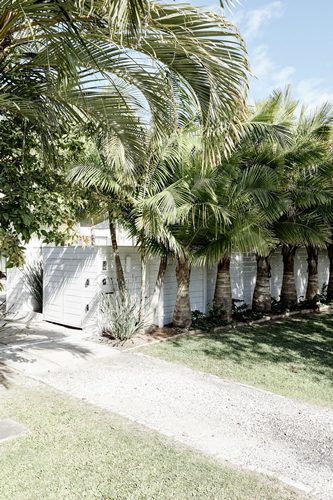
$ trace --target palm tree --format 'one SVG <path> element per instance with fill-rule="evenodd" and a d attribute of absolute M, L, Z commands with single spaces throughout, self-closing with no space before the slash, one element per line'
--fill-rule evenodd
<path fill-rule="evenodd" d="M 188 5 L 166 5 L 143 0 L 86 0 L 62 2 L 52 2 L 41 0 L 3 0 L 1 4 L 0 25 L 0 120 L 9 115 L 18 115 L 31 124 L 40 135 L 44 151 L 55 166 L 54 130 L 58 135 L 72 129 L 73 125 L 92 124 L 94 129 L 102 127 L 119 143 L 132 165 L 147 164 L 151 138 L 162 141 L 165 134 L 170 134 L 187 111 L 182 107 L 182 96 L 186 95 L 192 107 L 198 109 L 198 118 L 204 131 L 206 162 L 216 160 L 218 139 L 223 133 L 219 126 L 220 120 L 237 124 L 240 112 L 235 113 L 238 106 L 241 110 L 246 95 L 247 59 L 244 44 L 235 26 L 222 17 Z"/>
<path fill-rule="evenodd" d="M 46 2 L 42 0 L 3 0 L 0 21 L 0 108 L 2 112 L 18 114 L 33 122 L 40 132 L 46 148 L 52 146 L 52 129 L 56 126 L 65 127 L 74 122 L 92 120 L 105 123 L 132 153 L 134 158 L 140 157 L 146 149 L 136 128 L 144 121 L 158 137 L 166 130 L 172 130 L 177 116 L 178 93 L 185 91 L 189 98 L 198 105 L 206 137 L 214 131 L 220 119 L 232 118 L 235 108 L 243 97 L 247 68 L 245 48 L 237 29 L 223 17 L 197 9 L 189 5 L 166 5 L 143 0 L 88 0 L 76 2 Z"/>
<path fill-rule="evenodd" d="M 189 198 L 186 196 L 187 188 L 182 179 L 175 179 L 175 165 L 180 165 L 180 159 L 176 133 L 170 137 L 166 137 L 163 142 L 151 140 L 150 151 L 140 164 L 133 166 L 118 141 L 112 136 L 103 136 L 90 145 L 86 154 L 71 169 L 68 175 L 68 179 L 88 189 L 93 189 L 96 194 L 95 206 L 88 208 L 89 216 L 96 220 L 105 220 L 108 216 L 112 243 L 113 255 L 119 291 L 125 289 L 124 275 L 117 242 L 115 227 L 116 223 L 127 229 L 130 235 L 136 239 L 141 256 L 141 275 L 140 316 L 143 320 L 145 307 L 146 263 L 148 255 L 161 255 L 160 267 L 157 278 L 153 302 L 157 306 L 167 263 L 167 256 L 179 251 L 180 247 L 168 226 L 175 223 L 177 210 Z"/>
<path fill-rule="evenodd" d="M 275 179 L 270 170 L 263 167 L 254 166 L 244 170 L 225 167 L 220 174 L 220 182 L 217 189 L 219 205 L 227 216 L 226 220 L 221 224 L 216 224 L 213 220 L 209 231 L 205 231 L 205 234 L 200 243 L 200 248 L 196 255 L 200 262 L 206 262 L 213 265 L 217 265 L 217 273 L 213 303 L 216 309 L 220 311 L 221 320 L 230 321 L 232 316 L 232 300 L 230 270 L 231 255 L 235 252 L 249 252 L 253 251 L 265 252 L 272 239 L 267 227 L 267 211 L 265 211 L 265 193 L 274 192 L 275 188 Z M 261 202 L 257 196 L 260 191 Z"/>
<path fill-rule="evenodd" d="M 173 322 L 176 326 L 185 327 L 189 325 L 191 320 L 191 312 L 189 296 L 191 261 L 218 263 L 218 268 L 214 301 L 215 306 L 224 310 L 223 317 L 229 320 L 231 316 L 232 303 L 230 279 L 230 263 L 231 251 L 246 251 L 266 248 L 269 235 L 264 226 L 269 213 L 272 218 L 272 199 L 276 204 L 274 173 L 266 168 L 259 168 L 255 165 L 247 169 L 250 156 L 244 154 L 244 163 L 239 156 L 240 149 L 249 153 L 249 144 L 251 140 L 259 143 L 268 136 L 279 142 L 284 141 L 287 133 L 287 125 L 285 117 L 280 114 L 277 119 L 278 106 L 281 96 L 277 92 L 271 99 L 256 109 L 256 113 L 248 112 L 247 121 L 243 124 L 239 141 L 242 146 L 235 150 L 219 168 L 202 168 L 199 158 L 202 150 L 190 147 L 191 154 L 187 161 L 182 160 L 182 164 L 187 166 L 182 172 L 182 177 L 187 179 L 191 196 L 191 202 L 187 204 L 187 219 L 183 219 L 180 227 L 174 228 L 175 234 L 183 249 L 176 257 L 177 261 L 176 272 L 178 288 Z M 228 150 L 227 144 L 232 133 L 232 126 L 225 125 L 224 130 L 224 138 L 223 147 Z M 263 212 L 266 207 L 266 216 Z"/>
<path fill-rule="evenodd" d="M 328 167 L 315 168 L 322 161 L 325 155 L 325 143 L 329 134 L 330 113 L 329 108 L 325 106 L 312 115 L 306 115 L 303 109 L 297 121 L 294 112 L 296 108 L 295 104 L 288 98 L 281 102 L 282 107 L 286 107 L 289 118 L 290 136 L 287 142 L 279 144 L 264 144 L 255 161 L 264 162 L 276 172 L 279 197 L 284 199 L 285 206 L 280 208 L 279 219 L 269 225 L 273 236 L 276 242 L 269 250 L 268 255 L 257 255 L 257 277 L 253 300 L 253 310 L 267 312 L 271 311 L 270 284 L 270 257 L 278 242 L 282 245 L 283 273 L 281 296 L 281 303 L 284 308 L 296 307 L 297 301 L 297 296 L 294 272 L 294 263 L 296 251 L 299 245 L 306 245 L 309 256 L 309 285 L 307 295 L 308 300 L 317 293 L 316 277 L 317 270 L 316 260 L 317 248 L 327 240 L 327 225 L 324 221 L 324 213 L 332 196 L 330 184 L 330 176 Z"/>
<path fill-rule="evenodd" d="M 192 122 L 187 115 L 187 125 L 180 128 L 160 150 L 156 152 L 148 170 L 147 181 L 142 182 L 142 188 L 131 214 L 130 220 L 134 227 L 132 234 L 137 234 L 144 247 L 147 254 L 159 254 L 161 258 L 158 282 L 165 271 L 166 256 L 172 257 L 176 263 L 176 271 L 177 289 L 173 319 L 174 326 L 182 328 L 189 328 L 192 318 L 189 290 L 193 249 L 196 239 L 196 234 L 202 230 L 206 225 L 208 218 L 214 215 L 214 221 L 222 218 L 221 210 L 216 204 L 215 188 L 216 173 L 213 169 L 207 170 L 203 168 L 203 152 L 204 144 L 201 131 L 194 116 Z"/>
<path fill-rule="evenodd" d="M 72 182 L 92 191 L 95 195 L 86 209 L 86 215 L 95 223 L 108 219 L 111 238 L 111 244 L 118 289 L 123 292 L 126 287 L 124 273 L 118 247 L 116 225 L 121 223 L 123 218 L 132 208 L 137 183 L 131 164 L 124 155 L 123 146 L 114 136 L 108 136 L 103 133 L 88 141 L 83 155 L 70 166 L 67 179 Z"/>
<path fill-rule="evenodd" d="M 260 303 L 264 290 L 268 288 L 266 276 L 269 272 L 269 264 L 266 257 L 261 257 L 264 247 L 269 254 L 269 244 L 274 243 L 267 224 L 278 216 L 283 206 L 283 200 L 277 194 L 277 179 L 269 164 L 270 157 L 267 152 L 286 143 L 289 138 L 290 116 L 292 105 L 287 106 L 283 105 L 288 98 L 288 92 L 275 91 L 270 98 L 248 109 L 246 120 L 243 125 L 240 137 L 228 161 L 221 164 L 221 184 L 218 188 L 220 203 L 227 207 L 231 215 L 229 223 L 220 228 L 217 236 L 209 235 L 212 239 L 200 253 L 205 254 L 213 265 L 218 261 L 214 301 L 215 308 L 222 309 L 222 318 L 229 321 L 232 313 L 232 302 L 230 272 L 231 252 L 240 251 L 246 252 L 257 251 L 257 264 L 259 271 L 254 300 Z"/>
<path fill-rule="evenodd" d="M 282 167 L 279 176 L 284 184 L 282 188 L 290 201 L 288 208 L 276 224 L 274 230 L 277 237 L 283 243 L 282 248 L 283 264 L 284 268 L 281 292 L 281 303 L 284 308 L 296 307 L 297 301 L 297 294 L 294 273 L 294 262 L 297 245 L 306 245 L 308 256 L 308 284 L 306 298 L 311 301 L 318 292 L 318 274 L 317 270 L 318 252 L 318 246 L 325 246 L 330 237 L 327 217 L 330 207 L 332 197 L 331 166 L 323 163 L 327 154 L 328 142 L 331 132 L 332 115 L 330 106 L 326 104 L 307 116 L 303 108 L 294 131 L 294 140 L 292 145 L 283 155 Z"/>

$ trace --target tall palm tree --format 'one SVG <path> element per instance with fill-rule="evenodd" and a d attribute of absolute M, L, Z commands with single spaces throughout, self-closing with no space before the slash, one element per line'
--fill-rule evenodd
<path fill-rule="evenodd" d="M 150 146 L 150 153 L 139 164 L 134 166 L 127 158 L 118 141 L 112 136 L 105 137 L 93 144 L 88 153 L 70 169 L 68 179 L 86 188 L 93 189 L 97 196 L 95 207 L 90 208 L 90 216 L 98 220 L 103 220 L 108 217 L 112 243 L 112 247 L 117 280 L 119 290 L 125 290 L 124 275 L 116 238 L 115 223 L 119 224 L 127 230 L 131 236 L 135 237 L 141 257 L 141 274 L 140 315 L 142 320 L 145 311 L 146 261 L 148 255 L 157 254 L 161 257 L 153 301 L 157 305 L 167 262 L 167 255 L 178 251 L 180 247 L 175 238 L 170 231 L 169 225 L 175 223 L 177 210 L 189 198 L 185 196 L 188 188 L 182 179 L 175 179 L 175 164 L 180 165 L 180 158 L 176 140 L 177 132 L 170 137 L 166 137 L 162 143 L 152 140 Z"/>
<path fill-rule="evenodd" d="M 124 144 L 140 156 L 146 149 L 136 128 L 142 121 L 148 126 L 153 125 L 153 132 L 158 135 L 167 129 L 172 130 L 177 113 L 178 94 L 182 89 L 198 105 L 206 136 L 212 134 L 221 118 L 232 118 L 236 106 L 243 98 L 247 67 L 245 48 L 237 29 L 223 17 L 197 9 L 189 5 L 169 5 L 142 0 L 91 0 L 60 2 L 37 0 L 2 0 L 0 22 L 0 109 L 6 112 L 18 113 L 38 126 L 46 147 L 52 143 L 52 128 L 56 125 L 65 127 L 67 123 L 91 119 L 105 122 Z"/>
<path fill-rule="evenodd" d="M 148 162 L 147 153 L 152 135 L 158 141 L 174 130 L 184 111 L 181 103 L 183 93 L 198 112 L 206 143 L 206 160 L 216 161 L 217 139 L 223 132 L 219 127 L 220 120 L 237 122 L 236 107 L 242 108 L 246 92 L 247 60 L 244 44 L 235 26 L 223 17 L 188 5 L 170 5 L 142 0 L 71 0 L 64 2 L 37 0 L 0 0 L 0 119 L 7 115 L 20 115 L 39 132 L 44 150 L 56 166 L 53 136 L 73 128 L 73 124 L 92 123 L 94 127 L 102 127 L 110 133 L 126 152 L 127 159 L 134 165 Z"/>
<path fill-rule="evenodd" d="M 281 292 L 281 305 L 286 308 L 295 307 L 297 303 L 297 294 L 294 273 L 294 262 L 297 245 L 306 245 L 308 256 L 308 280 L 307 299 L 311 300 L 318 292 L 317 269 L 317 258 L 318 246 L 325 246 L 330 238 L 328 220 L 323 217 L 325 207 L 329 209 L 332 197 L 331 167 L 323 164 L 327 153 L 328 142 L 331 132 L 332 114 L 331 107 L 326 104 L 308 115 L 303 108 L 295 127 L 293 144 L 283 154 L 282 168 L 278 174 L 281 180 L 282 190 L 287 194 L 289 201 L 289 207 L 277 222 L 274 229 L 277 238 L 283 243 L 282 247 L 283 265 L 284 269 Z"/>
<path fill-rule="evenodd" d="M 283 274 L 281 294 L 281 305 L 286 308 L 294 307 L 297 303 L 297 296 L 294 272 L 294 263 L 297 247 L 301 245 L 307 245 L 309 256 L 309 285 L 307 297 L 314 296 L 313 290 L 317 288 L 316 281 L 312 276 L 316 276 L 316 257 L 318 245 L 323 245 L 328 238 L 327 225 L 324 221 L 324 206 L 328 207 L 329 202 L 332 196 L 328 168 L 318 168 L 318 163 L 322 162 L 325 155 L 325 143 L 329 134 L 330 112 L 329 108 L 325 106 L 311 115 L 306 115 L 304 109 L 298 118 L 295 112 L 296 107 L 294 103 L 288 99 L 284 99 L 281 104 L 283 108 L 287 108 L 289 117 L 290 135 L 289 140 L 280 144 L 264 144 L 259 154 L 258 162 L 264 161 L 276 173 L 279 195 L 285 202 L 285 208 L 281 209 L 279 218 L 269 226 L 276 242 L 266 255 L 257 255 L 257 277 L 253 300 L 253 310 L 267 312 L 271 311 L 270 272 L 270 257 L 277 244 L 281 245 L 283 264 Z"/>
<path fill-rule="evenodd" d="M 118 289 L 122 292 L 126 288 L 123 268 L 118 247 L 116 225 L 122 222 L 123 218 L 132 208 L 138 182 L 133 173 L 133 167 L 124 154 L 121 143 L 113 136 L 103 134 L 97 135 L 86 144 L 86 149 L 79 159 L 71 165 L 67 177 L 70 181 L 92 191 L 95 195 L 86 209 L 86 215 L 95 223 L 108 219 L 111 238 L 111 244 Z"/>
<path fill-rule="evenodd" d="M 229 223 L 220 228 L 216 236 L 210 235 L 211 240 L 201 252 L 206 253 L 209 261 L 213 264 L 217 263 L 217 275 L 214 298 L 214 303 L 217 308 L 222 309 L 222 317 L 227 320 L 231 320 L 232 304 L 230 270 L 231 253 L 235 251 L 251 252 L 256 251 L 258 256 L 257 261 L 258 268 L 265 270 L 265 260 L 260 257 L 259 250 L 269 249 L 268 244 L 273 242 L 267 224 L 276 218 L 282 209 L 283 201 L 277 194 L 277 178 L 269 167 L 267 154 L 267 150 L 285 144 L 289 139 L 290 115 L 292 106 L 286 107 L 281 106 L 287 99 L 288 92 L 275 91 L 270 98 L 249 109 L 238 141 L 228 161 L 221 164 L 221 185 L 218 189 L 221 204 L 227 206 L 232 216 Z M 267 286 L 265 281 L 259 286 L 260 279 L 265 274 L 261 271 L 257 285 L 257 295 L 259 301 L 262 294 L 261 289 Z"/>
<path fill-rule="evenodd" d="M 274 175 L 269 169 L 260 169 L 255 165 L 250 169 L 246 168 L 247 158 L 243 165 L 245 170 L 240 169 L 239 150 L 236 149 L 220 167 L 202 168 L 199 157 L 203 154 L 199 144 L 189 147 L 190 155 L 182 160 L 181 178 L 186 178 L 191 196 L 191 201 L 185 205 L 186 218 L 173 228 L 173 232 L 182 246 L 183 251 L 176 255 L 176 274 L 178 287 L 173 322 L 176 326 L 185 327 L 191 323 L 191 312 L 189 292 L 191 261 L 203 262 L 207 261 L 214 264 L 219 260 L 216 286 L 215 303 L 217 307 L 224 307 L 226 318 L 230 320 L 232 303 L 230 281 L 230 260 L 231 252 L 236 250 L 245 251 L 262 248 L 266 243 L 268 235 L 264 227 L 264 215 L 263 206 L 267 208 L 266 212 L 272 216 L 272 198 L 276 203 Z M 251 139 L 259 142 L 269 135 L 277 141 L 284 141 L 288 129 L 283 116 L 279 116 L 275 121 L 269 118 L 276 113 L 280 96 L 277 92 L 271 100 L 247 115 L 247 120 L 243 125 L 239 140 L 245 150 Z M 228 138 L 233 135 L 227 124 L 224 128 L 225 136 L 223 146 L 228 142 Z M 180 207 L 180 214 L 185 207 Z"/>
<path fill-rule="evenodd" d="M 219 204 L 228 215 L 228 219 L 221 224 L 214 224 L 213 219 L 210 231 L 206 231 L 197 254 L 199 261 L 208 263 L 212 265 L 217 265 L 217 273 L 213 303 L 220 312 L 222 320 L 230 321 L 232 314 L 232 300 L 230 271 L 231 255 L 235 252 L 265 252 L 272 239 L 271 235 L 267 229 L 268 210 L 266 205 L 269 201 L 266 195 L 275 191 L 275 177 L 269 169 L 258 166 L 253 166 L 243 170 L 239 168 L 228 169 L 224 168 L 221 174 L 220 184 L 217 189 Z"/>

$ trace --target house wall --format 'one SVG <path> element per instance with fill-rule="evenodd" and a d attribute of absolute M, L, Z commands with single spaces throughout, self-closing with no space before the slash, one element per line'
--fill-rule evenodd
<path fill-rule="evenodd" d="M 79 247 L 59 247 L 27 248 L 27 260 L 34 260 L 42 254 L 44 265 L 44 301 L 43 314 L 45 320 L 80 328 L 85 327 L 94 328 L 98 322 L 97 303 L 96 298 L 101 291 L 110 292 L 116 285 L 111 246 L 93 246 Z M 256 273 L 256 263 L 254 255 L 234 254 L 231 261 L 231 280 L 233 297 L 242 300 L 247 304 L 251 305 Z M 191 273 L 190 296 L 191 308 L 206 312 L 213 299 L 217 268 L 193 267 Z M 162 325 L 171 323 L 176 295 L 176 287 L 175 264 L 173 260 L 169 260 L 159 304 L 155 308 L 147 307 L 147 323 Z M 9 268 L 7 284 L 7 310 L 14 312 L 31 310 L 28 293 L 23 283 L 21 270 Z M 140 255 L 135 247 L 120 246 L 119 248 L 128 289 L 139 301 L 141 276 Z M 296 252 L 295 267 L 296 282 L 299 298 L 305 295 L 307 280 L 307 270 L 306 253 L 303 248 Z M 272 296 L 278 299 L 280 294 L 282 278 L 282 257 L 279 251 L 272 255 Z M 159 257 L 147 260 L 146 302 L 149 306 L 153 295 L 159 264 Z M 319 287 L 328 281 L 329 262 L 325 252 L 321 250 L 319 260 Z"/>
<path fill-rule="evenodd" d="M 43 314 L 45 320 L 56 322 L 79 328 L 96 323 L 96 298 L 100 292 L 110 292 L 116 287 L 116 278 L 110 246 L 90 246 L 88 247 L 43 247 L 44 273 L 44 303 Z M 134 247 L 120 248 L 120 252 L 124 267 L 125 279 L 131 294 L 139 298 L 140 288 L 140 256 Z"/>
<path fill-rule="evenodd" d="M 32 311 L 31 296 L 24 283 L 22 272 L 20 268 L 6 268 L 6 309 L 7 313 L 27 312 Z M 34 246 L 35 242 L 34 241 L 26 248 L 25 255 L 25 263 L 31 263 L 41 258 L 42 253 L 40 245 Z"/>
<path fill-rule="evenodd" d="M 110 221 L 106 220 L 95 225 L 93 225 L 88 222 L 82 222 L 78 224 L 77 229 L 80 234 L 88 239 L 93 241 L 95 246 L 102 246 L 111 245 L 111 236 L 109 226 L 109 222 Z M 121 246 L 135 246 L 135 238 L 131 238 L 126 230 L 119 226 L 116 229 L 118 245 Z"/>
<path fill-rule="evenodd" d="M 233 298 L 243 300 L 247 305 L 252 305 L 252 298 L 256 280 L 256 260 L 254 254 L 234 254 L 231 260 L 231 285 Z M 304 248 L 297 250 L 295 258 L 295 274 L 296 286 L 299 298 L 304 298 L 306 292 L 307 282 L 307 254 Z M 280 296 L 282 283 L 283 265 L 282 256 L 280 251 L 276 251 L 271 257 L 271 287 L 272 297 L 278 300 Z M 318 274 L 319 280 L 319 289 L 323 284 L 328 282 L 329 272 L 329 260 L 325 250 L 319 252 Z M 216 267 L 208 269 L 208 285 L 207 292 L 208 304 L 212 303 L 214 293 L 216 277 Z"/>
<path fill-rule="evenodd" d="M 4 273 L 6 273 L 6 264 L 7 260 L 6 257 L 2 256 L 0 252 L 0 271 Z"/>

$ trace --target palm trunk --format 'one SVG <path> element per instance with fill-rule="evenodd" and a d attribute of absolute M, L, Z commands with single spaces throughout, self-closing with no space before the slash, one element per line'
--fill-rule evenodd
<path fill-rule="evenodd" d="M 329 261 L 329 278 L 327 290 L 327 298 L 328 302 L 333 300 L 333 244 L 331 243 L 327 246 Z"/>
<path fill-rule="evenodd" d="M 221 310 L 221 320 L 232 321 L 232 294 L 231 289 L 230 266 L 230 257 L 224 257 L 218 262 L 217 271 L 216 283 L 215 288 L 214 298 L 213 302 L 215 307 Z"/>
<path fill-rule="evenodd" d="M 167 256 L 162 256 L 160 260 L 160 262 L 157 276 L 155 286 L 151 303 L 151 307 L 153 312 L 153 317 L 157 316 L 156 315 L 156 311 L 158 307 L 161 297 L 161 293 L 163 285 L 165 275 L 167 267 Z"/>
<path fill-rule="evenodd" d="M 141 256 L 141 276 L 140 295 L 139 316 L 139 320 L 143 325 L 142 330 L 144 331 L 145 327 L 144 322 L 145 324 L 145 308 L 146 302 L 145 304 L 146 295 L 145 297 L 146 291 L 146 255 L 144 254 L 142 255 Z"/>
<path fill-rule="evenodd" d="M 123 291 L 126 289 L 126 285 L 121 261 L 119 253 L 119 250 L 117 242 L 116 229 L 114 224 L 112 220 L 111 214 L 109 212 L 109 225 L 111 236 L 111 240 L 113 256 L 115 268 L 117 283 L 119 291 Z"/>
<path fill-rule="evenodd" d="M 283 269 L 283 276 L 281 292 L 281 304 L 283 308 L 291 309 L 297 305 L 297 293 L 294 274 L 294 262 L 296 250 L 296 245 L 282 245 Z"/>
<path fill-rule="evenodd" d="M 308 280 L 306 294 L 306 300 L 310 301 L 314 299 L 316 295 L 318 295 L 319 291 L 318 274 L 318 248 L 313 245 L 309 245 L 306 247 L 308 256 L 307 260 L 308 264 Z"/>
<path fill-rule="evenodd" d="M 256 255 L 257 269 L 256 282 L 253 295 L 252 309 L 257 312 L 271 312 L 271 292 L 270 279 L 271 275 L 270 254 L 265 256 Z"/>
<path fill-rule="evenodd" d="M 176 301 L 173 316 L 173 326 L 181 328 L 190 328 L 192 321 L 192 317 L 189 291 L 190 279 L 191 267 L 186 257 L 177 257 L 176 269 L 177 289 Z"/>

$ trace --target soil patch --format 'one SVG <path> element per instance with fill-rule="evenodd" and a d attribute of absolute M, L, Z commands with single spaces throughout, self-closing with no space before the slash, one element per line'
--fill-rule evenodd
<path fill-rule="evenodd" d="M 157 341 L 161 341 L 177 336 L 181 334 L 188 333 L 183 330 L 166 326 L 162 328 L 157 327 L 147 332 L 137 335 L 130 339 L 125 341 L 121 341 L 105 336 L 100 337 L 100 342 L 108 344 L 120 350 L 126 350 L 143 346 L 151 343 Z"/>

